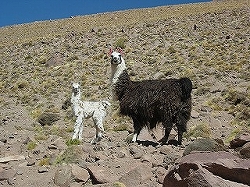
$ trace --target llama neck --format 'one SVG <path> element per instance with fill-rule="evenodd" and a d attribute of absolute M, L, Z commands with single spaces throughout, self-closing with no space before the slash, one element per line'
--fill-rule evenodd
<path fill-rule="evenodd" d="M 73 104 L 73 108 L 74 108 L 79 105 L 79 102 L 81 98 L 81 92 L 80 91 L 77 93 L 72 92 L 74 93 L 72 93 L 71 102 Z"/>
<path fill-rule="evenodd" d="M 111 84 L 114 85 L 118 80 L 120 76 L 123 72 L 124 71 L 126 71 L 126 65 L 124 60 L 122 57 L 122 63 L 121 63 L 117 65 L 112 64 L 111 67 Z"/>
<path fill-rule="evenodd" d="M 122 63 L 118 65 L 111 65 L 111 84 L 113 99 L 116 100 L 121 98 L 124 93 L 125 90 L 127 86 L 131 81 L 130 82 L 130 78 L 127 72 L 126 66 L 124 61 L 122 58 Z"/>

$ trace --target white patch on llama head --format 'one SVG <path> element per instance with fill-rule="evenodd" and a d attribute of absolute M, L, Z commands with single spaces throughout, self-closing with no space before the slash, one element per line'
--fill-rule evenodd
<path fill-rule="evenodd" d="M 111 58 L 111 76 L 110 81 L 111 79 L 111 84 L 113 85 L 118 81 L 119 77 L 124 70 L 126 70 L 126 66 L 125 61 L 122 56 L 122 52 L 121 49 L 118 49 L 118 51 L 113 51 L 111 48 L 109 53 Z"/>

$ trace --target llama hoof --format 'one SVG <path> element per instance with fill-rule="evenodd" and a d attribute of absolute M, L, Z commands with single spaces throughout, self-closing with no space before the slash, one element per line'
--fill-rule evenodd
<path fill-rule="evenodd" d="M 159 140 L 160 145 L 167 145 L 167 139 L 165 138 L 163 138 Z"/>
<path fill-rule="evenodd" d="M 161 147 L 162 145 L 163 144 L 159 144 L 155 146 L 156 149 Z"/>
<path fill-rule="evenodd" d="M 169 145 L 173 145 L 176 146 L 180 145 L 182 143 L 178 144 L 180 143 L 178 141 L 174 139 L 170 139 L 168 142 Z"/>
<path fill-rule="evenodd" d="M 91 142 L 91 144 L 95 144 L 100 141 L 101 141 L 102 137 L 96 137 L 98 138 L 94 138 Z"/>

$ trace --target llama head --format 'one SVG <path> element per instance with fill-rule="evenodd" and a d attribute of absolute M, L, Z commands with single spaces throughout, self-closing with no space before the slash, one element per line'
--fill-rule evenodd
<path fill-rule="evenodd" d="M 72 83 L 72 92 L 75 96 L 76 95 L 80 94 L 80 87 L 79 83 Z"/>
<path fill-rule="evenodd" d="M 109 54 L 111 57 L 111 64 L 116 65 L 118 65 L 122 63 L 123 62 L 122 55 L 122 51 L 120 48 L 116 49 L 114 52 L 113 49 L 110 49 Z"/>

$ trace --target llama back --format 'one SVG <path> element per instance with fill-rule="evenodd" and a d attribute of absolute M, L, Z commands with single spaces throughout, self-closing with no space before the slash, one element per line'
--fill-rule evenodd
<path fill-rule="evenodd" d="M 127 115 L 140 113 L 140 116 L 144 116 L 146 118 L 150 118 L 154 117 L 155 113 L 160 111 L 167 107 L 171 107 L 172 110 L 176 110 L 181 103 L 182 91 L 180 84 L 177 79 L 169 79 L 167 80 L 151 80 L 137 81 L 135 82 L 131 81 L 131 84 L 127 87 L 126 91 L 123 96 L 120 100 L 120 109 L 122 114 Z M 176 104 L 170 104 L 174 102 Z"/>

